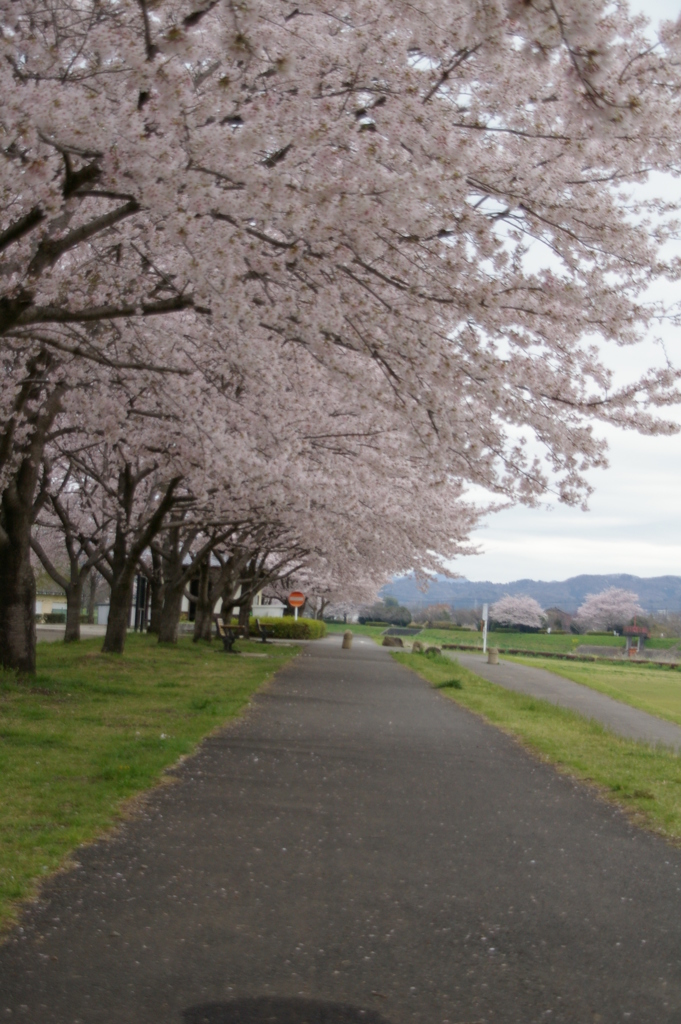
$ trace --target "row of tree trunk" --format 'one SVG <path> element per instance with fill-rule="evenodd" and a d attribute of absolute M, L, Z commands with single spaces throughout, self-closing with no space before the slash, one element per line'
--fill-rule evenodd
<path fill-rule="evenodd" d="M 67 602 L 65 640 L 79 640 L 84 588 L 90 579 L 88 618 L 94 620 L 95 587 L 93 569 L 110 585 L 110 607 L 103 652 L 123 653 L 128 629 L 136 574 L 143 572 L 148 578 L 151 596 L 149 632 L 156 634 L 161 643 L 176 643 L 182 602 L 192 579 L 198 579 L 194 640 L 211 640 L 213 608 L 222 597 L 223 616 L 230 619 L 236 608 L 246 635 L 252 598 L 272 576 L 266 567 L 267 553 L 244 545 L 221 555 L 216 545 L 225 535 L 211 537 L 195 551 L 196 532 L 178 527 L 164 528 L 164 521 L 173 505 L 176 480 L 169 481 L 154 513 L 141 529 L 130 529 L 136 481 L 126 468 L 121 474 L 120 495 L 121 512 L 110 551 L 71 532 L 66 516 L 62 519 L 69 566 L 63 573 L 54 565 L 33 530 L 37 506 L 35 466 L 27 461 L 23 468 L 30 479 L 24 480 L 21 471 L 0 496 L 0 665 L 28 674 L 35 673 L 35 614 L 36 588 L 30 553 L 33 549 L 52 578 L 63 588 Z M 220 567 L 210 566 L 211 554 L 215 555 Z M 146 564 L 151 551 L 151 565 Z"/>
<path fill-rule="evenodd" d="M 29 416 L 30 429 L 15 470 L 0 490 L 0 666 L 30 675 L 36 668 L 35 578 L 31 562 L 32 550 L 63 590 L 67 600 L 66 641 L 79 640 L 84 588 L 95 567 L 110 588 L 110 609 L 103 650 L 110 653 L 123 653 L 137 572 L 146 572 L 151 588 L 151 629 L 163 643 L 176 643 L 183 596 L 192 578 L 199 578 L 195 639 L 211 639 L 212 609 L 221 595 L 225 615 L 231 615 L 236 606 L 247 631 L 249 606 L 253 595 L 295 556 L 288 552 L 275 572 L 266 566 L 270 557 L 262 542 L 272 539 L 272 524 L 241 524 L 216 527 L 200 546 L 198 527 L 194 532 L 186 522 L 188 495 L 180 490 L 181 476 L 154 480 L 153 501 L 138 498 L 154 469 L 126 463 L 120 467 L 115 495 L 111 495 L 115 527 L 111 545 L 111 517 L 91 531 L 84 529 L 77 516 L 70 516 L 68 473 L 60 490 L 50 485 L 51 464 L 45 454 L 48 435 L 61 408 L 65 384 L 58 383 L 45 398 L 42 385 L 52 357 L 45 352 L 29 366 L 26 383 L 20 395 L 22 409 L 34 401 L 36 410 Z M 40 544 L 40 520 L 44 513 L 65 544 L 68 566 L 62 572 Z M 14 441 L 11 426 L 0 438 L 0 467 Z M 210 571 L 211 551 L 220 564 L 220 572 Z M 102 484 L 91 468 L 75 469 Z M 94 614 L 94 593 L 89 600 L 90 619 Z M 228 549 L 219 555 L 220 544 Z"/>
<path fill-rule="evenodd" d="M 195 606 L 195 614 L 193 636 L 194 641 L 211 641 L 213 633 L 213 611 L 221 597 L 223 616 L 231 619 L 236 608 L 240 623 L 247 637 L 253 590 L 243 587 L 243 580 L 236 581 L 230 567 L 217 573 L 211 572 L 208 554 L 196 566 L 184 566 L 179 550 L 174 558 L 170 557 L 164 573 L 163 557 L 158 551 L 152 550 L 151 571 L 145 566 L 140 567 L 148 582 L 150 594 L 147 632 L 158 636 L 159 642 L 172 644 L 177 643 L 183 600 L 187 596 Z M 106 638 L 110 651 L 123 644 L 129 627 L 134 589 L 134 572 L 129 579 L 125 573 L 122 585 L 112 588 Z M 62 577 L 60 581 L 65 593 L 67 603 L 65 641 L 79 641 L 84 589 L 89 576 L 74 573 L 70 579 Z M 97 581 L 95 573 L 90 569 L 87 622 L 94 622 L 94 606 Z M 198 583 L 197 592 L 189 594 L 186 587 L 194 578 Z M 240 585 L 243 592 L 237 599 L 235 593 Z"/>

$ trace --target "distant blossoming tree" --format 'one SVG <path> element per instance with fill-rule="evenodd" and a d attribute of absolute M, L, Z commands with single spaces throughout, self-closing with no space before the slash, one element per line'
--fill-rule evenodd
<path fill-rule="evenodd" d="M 435 603 L 420 609 L 414 617 L 416 621 L 423 622 L 451 621 L 452 617 L 452 610 L 451 606 L 445 603 Z"/>
<path fill-rule="evenodd" d="M 576 619 L 582 627 L 594 629 L 620 629 L 635 616 L 641 614 L 643 610 L 638 603 L 638 596 L 633 592 L 619 588 L 611 587 L 599 593 L 587 595 L 586 599 L 577 612 Z"/>
<path fill-rule="evenodd" d="M 543 625 L 544 617 L 541 607 L 537 601 L 526 595 L 506 595 L 491 606 L 490 616 L 493 621 L 503 626 L 521 626 L 535 628 L 539 628 Z"/>

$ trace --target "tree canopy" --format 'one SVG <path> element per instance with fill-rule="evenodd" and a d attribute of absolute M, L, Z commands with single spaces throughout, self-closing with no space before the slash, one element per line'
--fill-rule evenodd
<path fill-rule="evenodd" d="M 463 550 L 481 511 L 465 500 L 468 486 L 478 485 L 506 500 L 533 503 L 550 488 L 569 504 L 588 495 L 585 471 L 605 462 L 605 443 L 593 430 L 595 420 L 649 432 L 675 430 L 655 412 L 676 398 L 677 370 L 666 365 L 617 388 L 595 345 L 599 337 L 626 346 L 640 341 L 662 311 L 645 298 L 656 277 L 678 278 L 680 266 L 665 257 L 673 204 L 639 188 L 654 172 L 679 173 L 679 29 L 669 22 L 651 47 L 642 22 L 606 0 L 404 2 L 400 0 L 356 0 L 338 5 L 284 0 L 156 0 L 0 0 L 1 189 L 0 269 L 0 662 L 30 670 L 33 665 L 31 531 L 60 487 L 83 495 L 82 521 L 100 532 L 85 539 L 110 578 L 122 616 L 138 566 L 160 536 L 159 551 L 221 547 L 229 565 L 251 565 L 253 580 L 306 570 L 326 593 L 379 586 L 394 571 L 434 571 Z M 120 626 L 111 625 L 110 649 L 121 649 Z"/>
<path fill-rule="evenodd" d="M 639 604 L 638 595 L 633 592 L 621 588 L 611 587 L 597 594 L 589 594 L 577 611 L 575 618 L 583 628 L 602 630 L 620 630 L 636 616 L 644 613 Z"/>
<path fill-rule="evenodd" d="M 524 627 L 538 629 L 544 624 L 544 615 L 540 605 L 536 600 L 526 595 L 506 595 L 490 607 L 490 617 L 493 622 L 503 626 Z"/>

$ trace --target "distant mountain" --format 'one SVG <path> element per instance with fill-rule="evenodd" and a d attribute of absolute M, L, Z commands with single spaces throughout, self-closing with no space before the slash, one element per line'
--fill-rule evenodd
<path fill-rule="evenodd" d="M 476 582 L 463 578 L 454 580 L 439 576 L 430 583 L 425 593 L 419 589 L 416 579 L 412 576 L 396 578 L 381 591 L 381 596 L 392 596 L 411 608 L 437 603 L 446 603 L 459 608 L 478 606 L 485 602 L 493 602 L 507 594 L 532 596 L 544 608 L 557 607 L 574 614 L 588 593 L 597 593 L 609 587 L 616 587 L 634 591 L 638 596 L 640 603 L 645 610 L 676 612 L 681 610 L 681 576 L 664 576 L 644 578 L 627 574 L 589 575 L 584 574 L 561 581 L 541 581 L 525 579 L 499 584 L 488 581 Z"/>

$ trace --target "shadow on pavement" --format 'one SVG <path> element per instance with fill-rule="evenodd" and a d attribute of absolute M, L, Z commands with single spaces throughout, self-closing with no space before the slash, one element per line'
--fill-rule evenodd
<path fill-rule="evenodd" d="M 221 1003 L 211 1003 L 188 1008 L 182 1012 L 184 1024 L 390 1024 L 387 1020 L 375 1011 L 362 1009 L 351 1005 L 299 998 L 260 997 L 242 999 Z"/>

